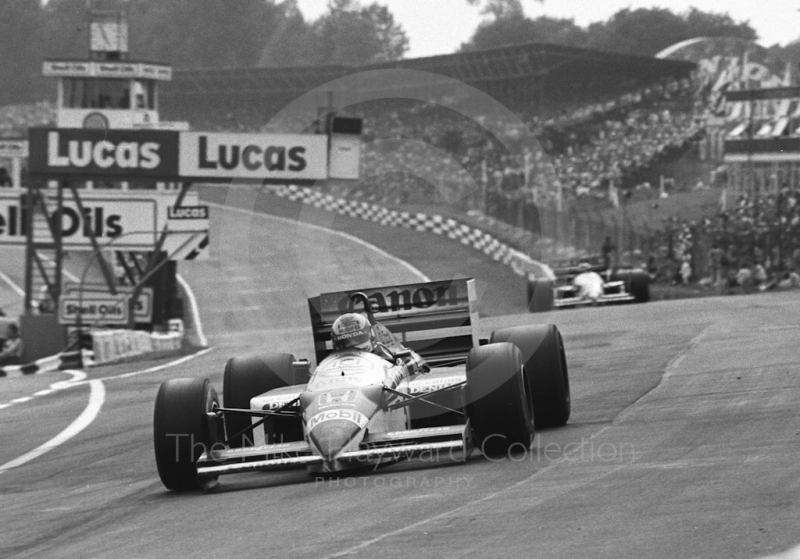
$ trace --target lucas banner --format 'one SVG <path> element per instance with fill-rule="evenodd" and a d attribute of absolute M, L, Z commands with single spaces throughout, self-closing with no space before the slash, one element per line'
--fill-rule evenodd
<path fill-rule="evenodd" d="M 174 177 L 178 175 L 178 133 L 171 131 L 147 130 L 60 129 L 46 129 L 32 128 L 29 132 L 29 170 L 31 174 L 117 177 L 121 179 L 129 177 Z"/>
<path fill-rule="evenodd" d="M 325 179 L 327 175 L 327 135 L 298 135 L 242 134 L 183 132 L 180 138 L 180 162 L 179 167 L 181 176 L 212 178 L 237 178 L 271 180 L 308 180 Z"/>
<path fill-rule="evenodd" d="M 276 134 L 239 134 L 192 132 L 168 130 L 115 130 L 31 128 L 29 134 L 30 155 L 29 170 L 32 175 L 67 176 L 87 178 L 106 177 L 122 180 L 148 177 L 156 179 L 195 179 L 218 180 L 244 179 L 286 181 L 307 181 L 325 179 L 328 175 L 328 139 L 326 135 Z"/>

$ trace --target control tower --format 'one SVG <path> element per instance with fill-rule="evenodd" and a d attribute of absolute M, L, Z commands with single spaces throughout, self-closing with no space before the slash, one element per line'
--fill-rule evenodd
<path fill-rule="evenodd" d="M 128 25 L 125 13 L 120 11 L 94 11 L 89 12 L 89 60 L 43 60 L 43 76 L 58 78 L 57 91 L 57 128 L 91 128 L 118 129 L 151 128 L 181 129 L 189 126 L 184 123 L 160 123 L 158 109 L 158 82 L 172 80 L 172 68 L 167 64 L 128 60 Z"/>

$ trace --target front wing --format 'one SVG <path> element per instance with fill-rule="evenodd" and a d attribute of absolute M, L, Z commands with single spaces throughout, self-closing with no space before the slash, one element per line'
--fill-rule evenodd
<path fill-rule="evenodd" d="M 472 451 L 469 421 L 466 424 L 389 432 L 372 435 L 368 434 L 356 450 L 342 453 L 336 460 L 349 463 L 355 467 L 373 464 L 388 460 L 396 461 L 416 457 L 426 453 L 439 458 L 454 461 L 466 461 Z M 313 452 L 307 441 L 292 442 L 231 449 L 211 449 L 201 455 L 197 463 L 197 470 L 199 478 L 210 478 L 220 475 L 246 472 L 275 470 L 323 464 L 323 458 Z"/>

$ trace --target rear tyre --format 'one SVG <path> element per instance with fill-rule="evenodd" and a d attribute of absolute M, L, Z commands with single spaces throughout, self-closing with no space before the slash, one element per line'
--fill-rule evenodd
<path fill-rule="evenodd" d="M 627 291 L 634 297 L 634 303 L 641 303 L 650 301 L 650 292 L 649 288 L 650 282 L 650 278 L 646 271 L 636 269 L 631 270 L 626 270 L 612 274 L 611 280 L 616 281 L 625 281 Z"/>
<path fill-rule="evenodd" d="M 555 324 L 529 325 L 502 329 L 493 332 L 490 338 L 490 343 L 509 342 L 519 348 L 524 362 L 526 378 L 531 389 L 534 419 L 537 428 L 562 426 L 566 424 L 571 412 L 571 399 L 567 364 L 562 336 Z"/>
<path fill-rule="evenodd" d="M 499 343 L 476 347 L 469 351 L 466 367 L 467 382 L 466 387 L 467 411 L 478 448 L 487 456 L 496 456 L 529 449 L 535 433 L 530 398 L 523 371 L 520 351 L 511 343 Z"/>
<path fill-rule="evenodd" d="M 206 487 L 215 481 L 217 476 L 203 480 L 198 479 L 196 463 L 202 453 L 221 443 L 223 439 L 221 424 L 216 418 L 210 418 L 207 414 L 218 406 L 218 395 L 207 379 L 190 378 L 192 379 L 172 379 L 165 382 L 160 386 L 156 399 L 153 424 L 155 457 L 159 475 L 166 488 L 175 491 L 189 491 Z"/>
<path fill-rule="evenodd" d="M 649 276 L 646 272 L 640 271 L 636 271 L 631 274 L 630 291 L 634 298 L 634 303 L 642 303 L 650 301 L 650 289 L 649 291 L 650 280 Z"/>
<path fill-rule="evenodd" d="M 250 400 L 254 397 L 274 389 L 291 385 L 293 380 L 293 369 L 292 364 L 295 360 L 294 355 L 282 353 L 257 356 L 231 358 L 226 364 L 223 381 L 223 401 L 226 408 L 250 409 Z M 253 445 L 254 436 L 251 416 L 239 414 L 225 414 L 225 429 L 231 448 L 239 448 Z M 287 420 L 280 418 L 271 418 L 265 422 L 265 429 L 268 434 L 267 439 L 273 438 Z"/>
<path fill-rule="evenodd" d="M 554 286 L 552 281 L 545 279 L 528 279 L 527 284 L 527 294 L 528 308 L 529 312 L 546 312 L 552 310 L 554 306 Z"/>

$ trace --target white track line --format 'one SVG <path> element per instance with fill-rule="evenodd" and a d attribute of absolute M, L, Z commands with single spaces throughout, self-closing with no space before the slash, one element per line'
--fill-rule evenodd
<path fill-rule="evenodd" d="M 17 467 L 37 458 L 70 440 L 91 424 L 98 415 L 105 400 L 105 388 L 102 382 L 98 380 L 91 380 L 89 384 L 91 391 L 88 405 L 76 420 L 55 437 L 33 450 L 23 455 L 0 466 L 0 474 Z"/>
<path fill-rule="evenodd" d="M 0 271 L 0 279 L 5 283 L 14 291 L 20 296 L 23 297 L 25 296 L 25 291 L 19 286 L 8 276 L 4 273 Z"/>
<path fill-rule="evenodd" d="M 234 207 L 207 201 L 203 201 L 203 203 L 225 210 L 273 220 L 287 224 L 300 226 L 338 236 L 360 245 L 404 267 L 417 276 L 423 282 L 427 282 L 432 281 L 426 275 L 408 262 L 388 253 L 376 246 L 352 235 L 342 232 L 320 226 L 277 216 L 262 213 L 242 208 Z"/>
<path fill-rule="evenodd" d="M 31 451 L 0 466 L 0 474 L 31 461 L 67 442 L 89 426 L 98 416 L 104 403 L 106 393 L 103 381 L 124 378 L 158 371 L 181 364 L 210 352 L 214 348 L 208 348 L 201 351 L 158 366 L 139 371 L 98 379 L 86 381 L 86 375 L 83 371 L 69 370 L 63 372 L 73 375 L 73 378 L 67 381 L 60 381 L 51 385 L 51 390 L 55 391 L 82 385 L 88 383 L 91 389 L 89 403 L 76 420 L 60 433 L 53 438 Z M 7 407 L 11 404 L 0 405 L 0 409 Z"/>

